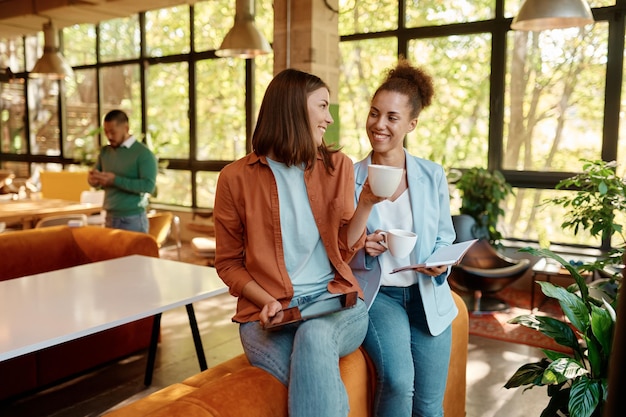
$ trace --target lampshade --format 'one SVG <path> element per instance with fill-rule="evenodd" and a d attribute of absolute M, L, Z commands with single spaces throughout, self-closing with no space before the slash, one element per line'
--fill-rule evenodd
<path fill-rule="evenodd" d="M 37 62 L 29 74 L 31 78 L 40 78 L 63 79 L 69 77 L 73 77 L 73 71 L 71 67 L 66 61 L 59 51 L 58 40 L 58 34 L 51 21 L 43 25 L 44 37 L 44 49 L 43 54 Z"/>
<path fill-rule="evenodd" d="M 216 52 L 216 56 L 226 57 L 254 58 L 255 56 L 270 53 L 272 50 L 268 42 L 260 32 L 255 25 L 254 18 L 254 0 L 236 0 L 236 9 L 233 26 L 227 34 L 218 50 Z"/>
<path fill-rule="evenodd" d="M 559 29 L 578 26 L 583 26 L 594 22 L 593 16 L 589 6 L 585 0 L 526 0 L 523 4 L 518 14 L 513 20 L 511 27 L 512 29 L 526 31 L 537 31 L 553 29 Z"/>

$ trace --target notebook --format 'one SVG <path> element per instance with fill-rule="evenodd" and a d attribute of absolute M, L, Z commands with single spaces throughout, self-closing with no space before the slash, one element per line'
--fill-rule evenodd
<path fill-rule="evenodd" d="M 454 265 L 460 262 L 465 254 L 469 249 L 478 239 L 461 242 L 447 246 L 443 246 L 439 248 L 428 258 L 422 263 L 410 265 L 393 269 L 391 274 L 406 270 L 409 270 L 421 267 L 432 267 Z"/>

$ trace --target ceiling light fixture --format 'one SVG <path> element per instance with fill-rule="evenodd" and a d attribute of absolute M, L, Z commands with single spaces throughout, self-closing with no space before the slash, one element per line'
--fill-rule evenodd
<path fill-rule="evenodd" d="M 526 0 L 521 7 L 519 13 L 512 21 L 511 28 L 515 30 L 528 31 L 536 31 L 574 27 L 581 27 L 595 22 L 590 8 L 585 0 Z"/>
<path fill-rule="evenodd" d="M 37 62 L 29 74 L 30 78 L 41 78 L 62 79 L 74 77 L 72 68 L 61 54 L 59 50 L 58 37 L 58 33 L 51 21 L 43 24 L 44 38 L 44 47 L 43 54 Z"/>
<path fill-rule="evenodd" d="M 224 57 L 254 58 L 259 55 L 271 53 L 272 50 L 268 42 L 255 25 L 254 14 L 254 0 L 236 0 L 236 7 L 234 21 L 234 25 L 227 34 L 218 50 L 215 52 L 217 56 Z"/>

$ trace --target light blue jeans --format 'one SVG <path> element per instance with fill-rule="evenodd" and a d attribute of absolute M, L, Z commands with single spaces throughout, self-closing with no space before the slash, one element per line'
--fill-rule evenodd
<path fill-rule="evenodd" d="M 144 213 L 139 215 L 122 217 L 114 217 L 107 215 L 105 221 L 105 227 L 109 228 L 122 229 L 126 230 L 139 232 L 148 233 L 149 227 L 149 223 L 147 218 L 147 214 Z"/>
<path fill-rule="evenodd" d="M 290 417 L 347 417 L 349 410 L 348 396 L 340 375 L 338 364 L 339 358 L 356 350 L 361 344 L 367 331 L 367 308 L 361 298 L 354 307 L 320 317 L 288 325 L 277 331 L 264 331 L 258 321 L 240 324 L 240 334 L 244 351 L 251 364 L 269 372 L 288 388 L 288 408 Z"/>
<path fill-rule="evenodd" d="M 439 336 L 433 336 L 429 333 L 418 286 L 414 285 L 410 287 L 382 287 L 369 311 L 369 326 L 364 346 L 375 365 L 377 372 L 377 388 L 375 398 L 374 417 L 443 417 L 443 399 L 446 385 L 451 345 L 451 325 Z"/>

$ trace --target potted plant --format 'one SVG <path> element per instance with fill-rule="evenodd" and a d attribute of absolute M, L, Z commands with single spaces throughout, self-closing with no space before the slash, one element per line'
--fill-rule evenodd
<path fill-rule="evenodd" d="M 518 369 L 505 385 L 506 388 L 546 386 L 550 400 L 540 417 L 564 416 L 579 417 L 601 417 L 608 390 L 608 372 L 613 333 L 616 317 L 617 299 L 613 299 L 607 294 L 602 295 L 601 299 L 592 297 L 585 281 L 578 269 L 558 255 L 546 249 L 536 249 L 526 248 L 522 251 L 554 259 L 567 269 L 576 282 L 568 289 L 556 286 L 548 282 L 540 282 L 542 292 L 548 297 L 557 299 L 568 321 L 531 314 L 519 316 L 509 321 L 539 331 L 561 345 L 571 349 L 572 353 L 568 354 L 542 349 L 546 357 L 537 362 L 525 364 Z"/>
<path fill-rule="evenodd" d="M 505 213 L 500 204 L 509 194 L 513 194 L 512 187 L 505 179 L 501 172 L 496 170 L 492 171 L 483 168 L 475 167 L 463 172 L 455 184 L 461 195 L 462 203 L 460 210 L 460 214 L 467 214 L 473 217 L 476 221 L 478 228 L 484 232 L 475 234 L 479 237 L 487 237 L 492 244 L 497 242 L 503 237 L 497 229 L 498 218 Z"/>
<path fill-rule="evenodd" d="M 626 182 L 616 174 L 616 162 L 583 160 L 583 172 L 559 182 L 556 189 L 576 189 L 572 195 L 546 200 L 542 205 L 553 204 L 560 205 L 567 209 L 562 225 L 563 229 L 572 229 L 575 235 L 582 230 L 608 241 L 614 234 L 621 238 L 620 245 L 594 263 L 576 267 L 548 249 L 538 249 L 526 248 L 522 250 L 540 256 L 554 259 L 570 272 L 576 283 L 566 289 L 547 282 L 540 282 L 542 292 L 547 296 L 558 300 L 567 321 L 532 315 L 522 315 L 508 321 L 537 330 L 573 351 L 569 355 L 543 349 L 546 357 L 539 362 L 522 365 L 506 384 L 505 388 L 546 386 L 550 401 L 541 416 L 601 417 L 608 390 L 608 370 L 617 310 L 617 286 L 621 281 L 621 274 L 611 276 L 614 285 L 597 285 L 598 281 L 587 284 L 580 271 L 602 270 L 608 265 L 621 265 L 624 258 L 625 239 L 622 225 L 616 222 L 615 212 L 626 211 Z"/>
<path fill-rule="evenodd" d="M 567 210 L 561 227 L 565 229 L 572 229 L 575 235 L 582 230 L 588 231 L 590 235 L 608 241 L 615 235 L 620 240 L 617 247 L 613 248 L 595 262 L 584 267 L 588 270 L 603 270 L 606 266 L 620 265 L 626 244 L 623 225 L 616 221 L 615 212 L 626 213 L 626 181 L 616 174 L 617 163 L 615 161 L 589 160 L 583 159 L 583 172 L 559 182 L 555 188 L 560 189 L 573 189 L 578 190 L 571 195 L 557 197 L 545 201 L 543 205 L 554 204 L 563 206 Z"/>

